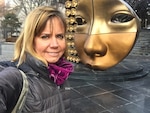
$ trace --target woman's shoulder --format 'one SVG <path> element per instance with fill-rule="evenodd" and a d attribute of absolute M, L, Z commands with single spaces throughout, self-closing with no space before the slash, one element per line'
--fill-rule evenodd
<path fill-rule="evenodd" d="M 8 66 L 9 67 L 0 66 L 0 84 L 3 83 L 5 84 L 5 81 L 7 83 L 8 81 L 8 83 L 13 85 L 14 84 L 18 83 L 18 84 L 22 83 L 22 77 L 20 72 L 16 67 Z"/>
<path fill-rule="evenodd" d="M 14 107 L 16 103 L 20 94 L 22 88 L 22 84 L 23 82 L 21 74 L 17 68 L 16 67 L 8 66 L 4 67 L 0 66 L 4 69 L 0 70 L 0 91 L 4 93 L 0 93 L 1 102 L 2 100 L 4 104 L 5 103 L 6 103 L 8 104 L 4 105 L 8 107 L 8 110 L 13 108 L 13 105 Z M 0 108 L 1 106 L 0 110 L 4 109 L 1 105 Z"/>
<path fill-rule="evenodd" d="M 2 74 L 3 70 L 10 72 L 11 71 L 15 71 L 16 69 L 16 67 L 13 62 L 9 61 L 1 61 L 0 64 L 0 74 Z"/>

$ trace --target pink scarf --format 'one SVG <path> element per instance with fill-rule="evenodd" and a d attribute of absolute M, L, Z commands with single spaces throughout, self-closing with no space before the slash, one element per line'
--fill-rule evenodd
<path fill-rule="evenodd" d="M 58 85 L 62 85 L 68 77 L 69 76 L 72 71 L 73 73 L 73 65 L 70 63 L 66 61 L 64 60 L 66 59 L 61 58 L 58 62 L 54 64 L 50 64 L 48 65 L 48 69 L 50 73 L 49 77 Z"/>

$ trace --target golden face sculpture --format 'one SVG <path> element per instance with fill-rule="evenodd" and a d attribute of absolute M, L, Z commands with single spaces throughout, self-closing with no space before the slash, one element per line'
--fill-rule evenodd
<path fill-rule="evenodd" d="M 96 69 L 105 70 L 117 64 L 125 58 L 129 53 L 133 47 L 135 43 L 140 27 L 140 21 L 139 19 L 131 7 L 123 1 L 121 0 L 78 0 L 77 2 L 78 4 L 76 8 L 76 13 L 75 17 L 76 21 L 76 28 L 74 38 L 74 45 L 79 57 L 81 62 L 86 65 L 90 66 L 90 68 Z"/>

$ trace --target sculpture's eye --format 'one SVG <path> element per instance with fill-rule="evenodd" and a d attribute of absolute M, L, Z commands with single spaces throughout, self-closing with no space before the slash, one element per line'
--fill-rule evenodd
<path fill-rule="evenodd" d="M 111 22 L 116 23 L 124 23 L 132 20 L 134 17 L 131 15 L 123 13 L 117 13 L 119 14 L 115 14 L 111 19 Z"/>
<path fill-rule="evenodd" d="M 87 23 L 85 19 L 82 17 L 81 16 L 77 16 L 76 19 L 77 24 L 79 25 L 83 25 Z"/>

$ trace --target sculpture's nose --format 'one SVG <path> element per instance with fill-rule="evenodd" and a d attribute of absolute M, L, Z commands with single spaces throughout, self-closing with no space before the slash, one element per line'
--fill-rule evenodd
<path fill-rule="evenodd" d="M 105 44 L 104 43 L 103 41 L 102 43 L 101 37 L 102 39 L 101 35 L 90 35 L 86 41 L 84 45 L 84 50 L 87 55 L 91 57 L 100 57 L 105 55 L 107 51 L 107 48 Z"/>

